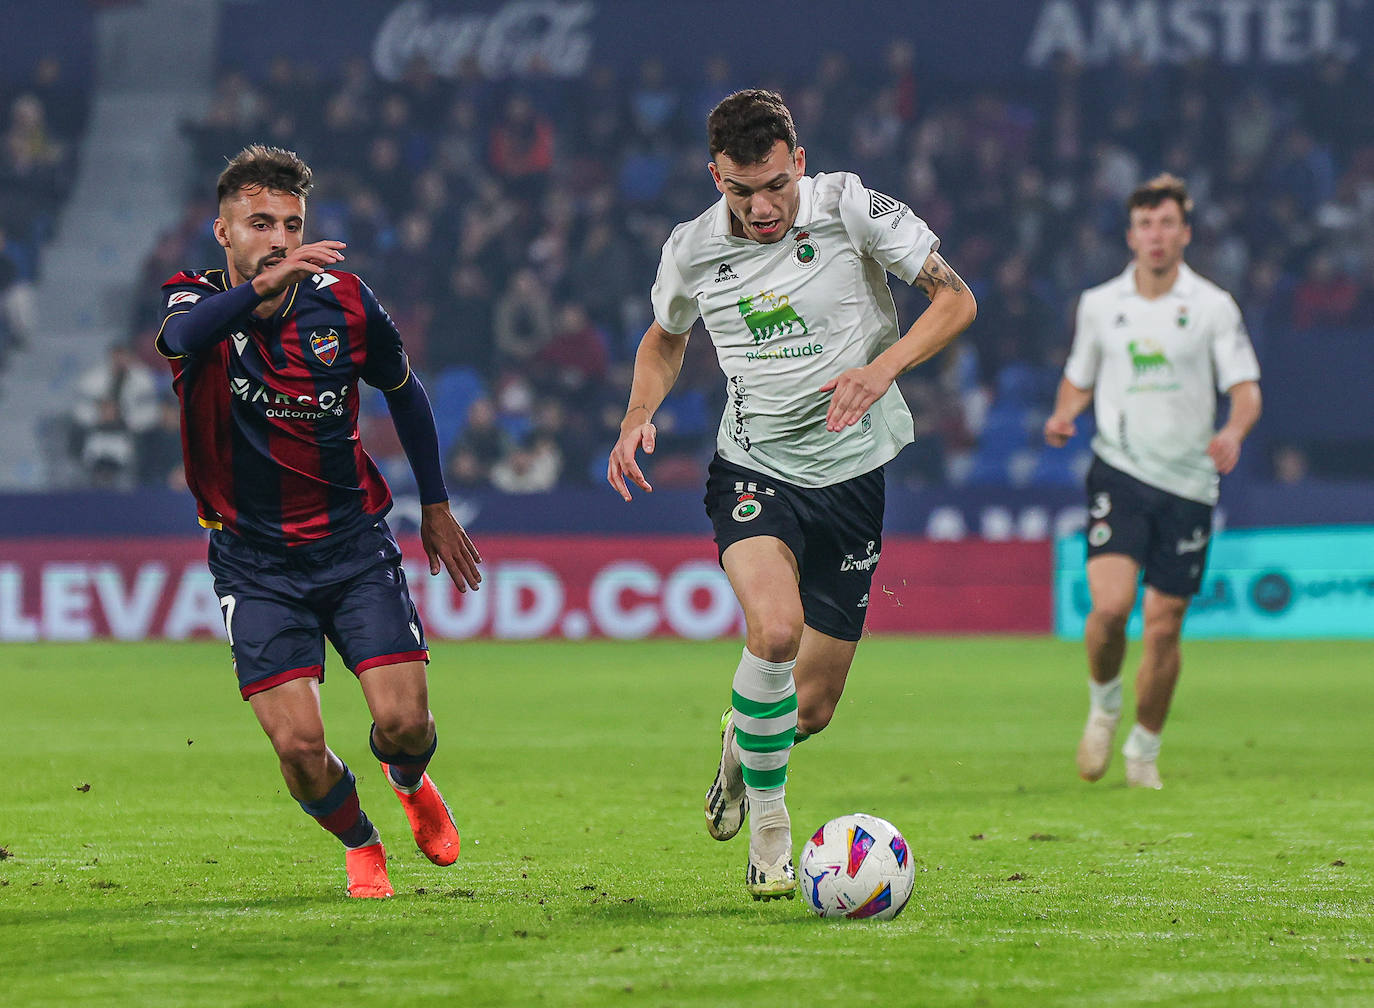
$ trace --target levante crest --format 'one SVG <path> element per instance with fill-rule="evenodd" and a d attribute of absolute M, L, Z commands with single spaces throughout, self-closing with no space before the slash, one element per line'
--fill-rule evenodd
<path fill-rule="evenodd" d="M 338 334 L 331 328 L 326 330 L 316 330 L 311 333 L 310 344 L 313 351 L 320 360 L 327 366 L 332 365 L 337 356 L 339 345 Z"/>

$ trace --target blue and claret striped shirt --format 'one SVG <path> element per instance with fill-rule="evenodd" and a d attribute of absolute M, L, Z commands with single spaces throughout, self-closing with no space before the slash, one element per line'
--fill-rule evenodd
<path fill-rule="evenodd" d="M 396 327 L 368 287 L 354 274 L 331 270 L 288 288 L 280 308 L 268 319 L 252 314 L 259 301 L 237 287 L 231 295 L 225 269 L 178 273 L 162 285 L 163 320 L 156 346 L 169 361 L 180 406 L 186 478 L 197 502 L 201 525 L 228 531 L 269 550 L 307 548 L 362 531 L 390 510 L 392 494 L 360 442 L 358 380 L 388 392 L 407 383 L 410 367 Z M 204 350 L 182 355 L 167 343 L 168 321 L 207 300 L 227 296 L 247 306 L 222 325 Z"/>

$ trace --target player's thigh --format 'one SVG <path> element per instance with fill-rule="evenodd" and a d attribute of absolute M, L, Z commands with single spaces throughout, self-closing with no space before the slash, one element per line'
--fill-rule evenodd
<path fill-rule="evenodd" d="M 285 559 L 266 555 L 226 533 L 213 534 L 208 558 L 215 590 L 223 614 L 241 695 L 246 699 L 294 679 L 324 680 L 324 648 L 322 630 L 318 616 L 307 601 L 310 585 Z"/>
<path fill-rule="evenodd" d="M 1106 553 L 1092 557 L 1087 561 L 1086 569 L 1093 610 L 1098 613 L 1123 620 L 1128 618 L 1135 605 L 1140 577 L 1140 564 L 1132 557 L 1124 554 Z"/>
<path fill-rule="evenodd" d="M 254 714 L 279 755 L 285 759 L 305 757 L 324 753 L 325 743 L 324 726 L 320 707 L 318 682 L 312 677 L 287 681 L 269 689 L 252 694 L 248 699 Z"/>
<path fill-rule="evenodd" d="M 747 626 L 752 630 L 780 626 L 791 627 L 796 634 L 801 632 L 803 613 L 798 586 L 798 563 L 790 547 L 781 539 L 767 535 L 755 535 L 734 542 L 724 550 L 721 556 L 721 565 L 744 612 Z"/>
<path fill-rule="evenodd" d="M 359 673 L 358 679 L 373 720 L 388 735 L 420 728 L 423 721 L 427 724 L 429 716 L 428 691 L 426 666 L 423 661 L 412 660 L 392 664 L 372 666 Z"/>
<path fill-rule="evenodd" d="M 1212 525 L 1212 506 L 1161 492 L 1161 500 L 1152 515 L 1152 531 L 1150 548 L 1144 563 L 1144 580 L 1147 585 L 1165 594 L 1189 599 L 1199 591 L 1205 573 Z"/>
<path fill-rule="evenodd" d="M 380 562 L 352 574 L 332 589 L 330 608 L 325 620 L 325 630 L 347 667 L 359 676 L 369 668 L 428 661 L 428 648 L 421 620 L 409 592 L 400 552 L 390 534 L 383 529 L 375 536 L 376 542 L 360 540 L 359 547 L 381 555 Z"/>
<path fill-rule="evenodd" d="M 802 491 L 801 523 L 806 542 L 799 583 L 807 627 L 840 641 L 857 642 L 862 635 L 870 601 L 872 586 L 881 553 L 885 495 L 884 474 L 881 468 L 832 486 Z"/>

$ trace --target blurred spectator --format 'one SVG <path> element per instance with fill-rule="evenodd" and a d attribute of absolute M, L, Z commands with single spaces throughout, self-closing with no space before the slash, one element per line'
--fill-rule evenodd
<path fill-rule="evenodd" d="M 1296 485 L 1307 481 L 1309 474 L 1309 463 L 1306 453 L 1294 444 L 1279 444 L 1272 453 L 1274 476 L 1277 482 L 1287 485 Z"/>
<path fill-rule="evenodd" d="M 493 324 L 497 369 L 502 372 L 512 370 L 526 373 L 534 361 L 546 348 L 553 337 L 553 307 L 549 291 L 531 268 L 522 268 L 515 272 L 495 305 Z"/>
<path fill-rule="evenodd" d="M 1333 258 L 1329 253 L 1320 252 L 1311 259 L 1307 272 L 1293 292 L 1292 324 L 1299 331 L 1323 327 L 1334 328 L 1346 327 L 1353 323 L 1360 292 L 1357 284 L 1337 268 Z"/>
<path fill-rule="evenodd" d="M 0 370 L 4 367 L 9 353 L 26 347 L 33 324 L 34 296 L 32 283 L 22 279 L 19 261 L 3 227 L 0 225 Z"/>
<path fill-rule="evenodd" d="M 557 483 L 562 463 L 561 455 L 554 439 L 547 436 L 539 436 L 517 444 L 493 467 L 490 474 L 492 485 L 502 492 L 514 494 L 542 493 L 552 489 Z"/>
<path fill-rule="evenodd" d="M 982 300 L 978 318 L 964 338 L 977 349 L 980 375 L 984 385 L 994 385 L 999 373 L 1008 365 L 1018 362 L 1042 363 L 1046 359 L 1054 334 L 1051 310 L 1031 288 L 1027 257 L 1017 251 L 1004 259 L 996 268 L 993 287 L 988 296 Z"/>
<path fill-rule="evenodd" d="M 158 386 L 151 370 L 138 359 L 127 344 L 118 342 L 111 345 L 108 358 L 86 371 L 78 378 L 74 392 L 72 415 L 76 440 L 75 453 L 92 475 L 104 485 L 123 484 L 135 478 L 136 438 L 157 423 L 159 407 Z"/>
<path fill-rule="evenodd" d="M 547 117 L 537 112 L 532 102 L 525 95 L 517 93 L 508 99 L 501 118 L 492 129 L 490 137 L 489 162 L 491 169 L 523 196 L 533 195 L 539 182 L 552 170 L 555 146 L 553 125 Z"/>
<path fill-rule="evenodd" d="M 184 472 L 180 425 L 180 408 L 174 399 L 163 399 L 158 406 L 157 422 L 138 436 L 136 441 L 137 463 L 137 482 L 139 486 L 184 489 L 186 485 Z"/>
<path fill-rule="evenodd" d="M 590 387 L 605 380 L 608 372 L 608 341 L 606 333 L 592 323 L 585 308 L 576 302 L 570 302 L 559 309 L 553 337 L 538 356 L 536 370 L 544 388 L 557 394 L 576 397 L 587 392 Z"/>
<path fill-rule="evenodd" d="M 0 141 L 0 223 L 10 234 L 23 240 L 42 241 L 53 229 L 57 207 L 63 194 L 66 148 L 48 127 L 42 102 L 31 92 L 16 97 L 10 106 L 8 127 Z"/>
<path fill-rule="evenodd" d="M 469 408 L 465 425 L 449 454 L 447 465 L 448 472 L 469 486 L 486 485 L 493 465 L 507 454 L 511 439 L 499 425 L 495 406 L 490 398 L 482 397 L 473 402 Z"/>

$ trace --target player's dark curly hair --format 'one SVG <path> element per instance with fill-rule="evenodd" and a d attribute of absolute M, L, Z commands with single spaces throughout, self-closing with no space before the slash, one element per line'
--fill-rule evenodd
<path fill-rule="evenodd" d="M 722 152 L 739 165 L 754 165 L 766 160 L 778 140 L 785 141 L 790 153 L 797 149 L 796 129 L 790 113 L 778 93 L 760 89 L 749 89 L 734 93 L 721 101 L 710 113 L 707 121 L 709 149 L 712 157 Z"/>
<path fill-rule="evenodd" d="M 1184 224 L 1189 224 L 1194 205 L 1183 180 L 1168 172 L 1156 176 L 1137 187 L 1128 198 L 1126 206 L 1128 221 L 1132 210 L 1139 208 L 1153 209 L 1168 200 L 1174 200 L 1180 208 Z"/>
<path fill-rule="evenodd" d="M 312 170 L 296 153 L 279 148 L 258 144 L 247 147 L 232 159 L 219 177 L 217 185 L 217 200 L 221 201 L 245 188 L 263 188 L 271 191 L 287 193 L 304 199 L 312 186 Z"/>

